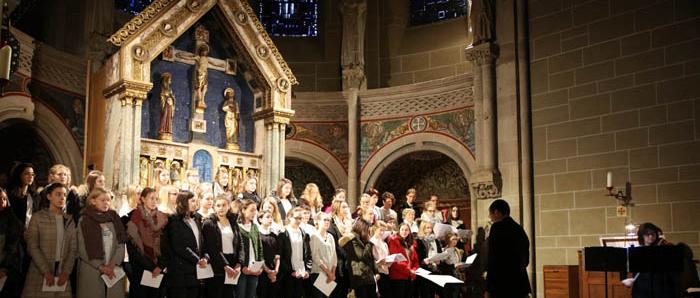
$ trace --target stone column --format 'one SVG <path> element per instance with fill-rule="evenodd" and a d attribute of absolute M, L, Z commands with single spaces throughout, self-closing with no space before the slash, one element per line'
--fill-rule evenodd
<path fill-rule="evenodd" d="M 105 174 L 108 186 L 119 194 L 125 194 L 129 185 L 139 183 L 139 167 L 141 120 L 141 110 L 143 101 L 146 97 L 147 93 L 152 87 L 152 83 L 122 80 L 104 90 L 105 98 L 119 101 L 118 109 L 111 109 L 108 118 L 116 120 L 110 122 L 105 131 L 106 145 L 115 144 L 114 148 L 106 147 L 105 158 L 103 162 Z"/>
<path fill-rule="evenodd" d="M 474 92 L 477 103 L 477 119 L 476 123 L 477 135 L 477 155 L 478 171 L 472 175 L 469 182 L 477 199 L 486 199 L 499 198 L 501 194 L 501 179 L 497 164 L 498 149 L 497 144 L 496 121 L 496 100 L 495 61 L 498 55 L 498 47 L 489 41 L 469 48 L 465 50 L 466 59 L 472 63 L 474 71 Z"/>
<path fill-rule="evenodd" d="M 271 168 L 272 175 L 271 186 L 273 187 L 281 177 L 280 174 L 279 163 L 280 155 L 280 151 L 279 142 L 280 144 L 279 135 L 279 123 L 275 122 L 271 123 L 272 135 L 272 139 L 273 147 L 272 145 Z"/>
<path fill-rule="evenodd" d="M 348 106 L 348 150 L 349 156 L 348 163 L 348 185 L 347 202 L 354 208 L 357 204 L 357 200 L 360 189 L 359 180 L 359 140 L 360 136 L 359 127 L 359 110 L 360 106 L 359 91 L 366 89 L 366 77 L 364 71 L 364 39 L 366 19 L 366 9 L 367 5 L 366 0 L 343 0 L 341 6 L 341 12 L 343 20 L 342 29 L 342 49 L 341 55 L 342 77 L 343 80 L 342 85 Z"/>
<path fill-rule="evenodd" d="M 266 144 L 263 155 L 264 165 L 264 169 L 266 169 L 263 174 L 265 178 L 267 186 L 266 191 L 266 195 L 269 195 L 273 189 L 276 182 L 273 179 L 272 171 L 268 170 L 267 169 L 271 169 L 273 167 L 271 159 L 272 159 L 272 153 L 270 149 L 273 147 L 273 143 L 272 132 L 273 124 L 265 124 L 266 135 L 265 133 Z"/>
<path fill-rule="evenodd" d="M 286 129 L 286 124 L 280 122 L 279 127 L 279 150 L 280 154 L 278 166 L 279 170 L 279 176 L 281 177 L 285 177 L 285 151 Z"/>

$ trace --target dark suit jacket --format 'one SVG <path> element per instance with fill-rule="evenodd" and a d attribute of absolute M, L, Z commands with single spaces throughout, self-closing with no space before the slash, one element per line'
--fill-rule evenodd
<path fill-rule="evenodd" d="M 531 292 L 528 276 L 526 270 L 529 263 L 529 240 L 523 228 L 510 217 L 507 217 L 502 220 L 492 225 L 488 241 L 487 284 L 487 289 L 492 297 L 522 297 Z"/>
<path fill-rule="evenodd" d="M 215 275 L 223 275 L 225 263 L 220 253 L 222 250 L 222 240 L 221 231 L 218 225 L 218 218 L 213 213 L 212 216 L 204 220 L 202 226 L 203 242 L 204 252 L 209 255 L 213 271 Z M 239 261 L 239 256 L 240 236 L 236 220 L 231 214 L 228 218 L 230 224 L 234 235 L 232 244 L 234 251 L 233 256 L 226 259 L 230 267 L 234 268 Z"/>
<path fill-rule="evenodd" d="M 285 231 L 280 234 L 280 240 L 279 245 L 281 252 L 280 273 L 284 274 L 284 276 L 291 275 L 292 271 L 291 256 L 292 258 L 292 250 L 289 232 L 286 228 Z M 310 246 L 310 238 L 308 234 L 304 232 L 304 230 L 300 228 L 303 240 L 303 255 L 302 253 L 305 269 L 309 273 L 311 273 L 312 261 L 311 251 Z"/>
<path fill-rule="evenodd" d="M 181 215 L 172 215 L 170 218 L 164 234 L 161 238 L 161 252 L 168 270 L 167 274 L 169 286 L 174 287 L 189 287 L 198 286 L 199 282 L 196 278 L 196 265 L 202 257 L 208 258 L 202 251 L 203 246 L 201 242 L 198 250 L 197 241 L 193 232 L 188 223 L 187 224 Z M 201 236 L 201 216 L 195 214 L 195 220 Z M 194 252 L 197 255 L 193 255 L 187 248 Z M 200 242 L 204 237 L 200 236 Z"/>

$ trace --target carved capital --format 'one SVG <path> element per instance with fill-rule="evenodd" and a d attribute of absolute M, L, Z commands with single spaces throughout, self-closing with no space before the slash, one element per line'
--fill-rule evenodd
<path fill-rule="evenodd" d="M 474 195 L 476 196 L 476 199 L 492 199 L 501 197 L 501 183 L 502 183 L 500 175 L 496 170 L 484 170 L 477 173 L 470 178 L 470 186 L 472 187 Z"/>
<path fill-rule="evenodd" d="M 279 108 L 275 109 L 267 109 L 257 112 L 253 114 L 253 121 L 264 119 L 264 122 L 266 125 L 271 124 L 289 124 L 291 119 L 294 115 L 294 111 L 289 109 L 282 109 Z"/>
<path fill-rule="evenodd" d="M 105 89 L 103 93 L 106 99 L 116 95 L 123 103 L 126 102 L 130 104 L 134 104 L 141 105 L 142 101 L 146 99 L 148 91 L 153 87 L 152 83 L 132 81 L 128 80 L 121 80 Z"/>
<path fill-rule="evenodd" d="M 366 85 L 366 79 L 364 71 L 364 65 L 350 65 L 348 66 L 343 66 L 342 73 L 343 85 L 343 89 L 346 90 L 352 88 L 361 89 L 365 89 Z"/>
<path fill-rule="evenodd" d="M 494 63 L 498 56 L 498 46 L 495 44 L 490 42 L 486 42 L 475 46 L 471 46 L 465 49 L 465 56 L 467 60 L 475 64 L 475 65 L 492 64 Z"/>

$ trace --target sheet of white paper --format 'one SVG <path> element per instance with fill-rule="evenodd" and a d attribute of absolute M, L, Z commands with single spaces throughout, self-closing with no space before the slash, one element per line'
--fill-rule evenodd
<path fill-rule="evenodd" d="M 1 292 L 7 279 L 7 276 L 4 276 L 6 277 L 0 278 L 0 290 Z"/>
<path fill-rule="evenodd" d="M 253 261 L 252 265 L 248 268 L 251 271 L 256 272 L 261 270 L 264 263 L 263 261 Z"/>
<path fill-rule="evenodd" d="M 383 240 L 387 241 L 386 240 L 390 235 L 391 237 L 392 232 L 390 231 L 385 231 L 382 235 L 382 240 Z"/>
<path fill-rule="evenodd" d="M 239 272 L 235 277 L 231 278 L 230 278 L 228 274 L 225 273 L 225 279 L 224 284 L 235 285 L 237 285 L 239 279 L 242 273 L 239 270 Z"/>
<path fill-rule="evenodd" d="M 692 288 L 688 288 L 686 291 L 689 293 L 700 293 L 700 288 L 696 287 L 695 288 L 691 287 Z"/>
<path fill-rule="evenodd" d="M 439 253 L 428 259 L 429 262 L 435 262 L 447 259 L 450 255 L 452 252 L 448 250 L 446 250 L 441 253 Z"/>
<path fill-rule="evenodd" d="M 425 278 L 440 286 L 440 287 L 444 287 L 446 283 L 464 283 L 464 282 L 450 275 L 425 275 L 427 276 L 422 276 Z"/>
<path fill-rule="evenodd" d="M 107 275 L 103 274 L 101 276 L 102 280 L 104 281 L 108 288 L 110 288 L 116 284 L 119 280 L 125 276 L 125 272 L 124 271 L 121 267 L 115 265 L 114 270 L 114 278 L 109 278 Z"/>
<path fill-rule="evenodd" d="M 390 263 L 404 261 L 406 261 L 406 259 L 402 254 L 398 253 L 397 254 L 393 254 L 388 256 L 385 258 L 385 262 Z"/>
<path fill-rule="evenodd" d="M 65 292 L 68 281 L 61 286 L 57 286 L 58 281 L 58 277 L 55 277 L 53 286 L 49 286 L 46 284 L 46 280 L 42 278 L 43 282 L 42 291 L 45 292 Z"/>
<path fill-rule="evenodd" d="M 196 266 L 196 270 L 197 278 L 198 280 L 210 278 L 214 276 L 213 270 L 211 266 L 211 264 L 207 264 L 206 267 L 202 268 L 198 265 L 194 265 Z"/>
<path fill-rule="evenodd" d="M 456 233 L 457 232 L 456 228 L 451 225 L 444 224 L 440 223 L 435 223 L 433 230 L 437 238 L 441 238 L 445 236 L 448 232 L 452 232 Z"/>
<path fill-rule="evenodd" d="M 421 276 L 430 275 L 431 273 L 431 272 L 422 268 L 419 268 L 417 269 L 415 274 L 419 276 Z"/>
<path fill-rule="evenodd" d="M 466 258 L 465 263 L 471 265 L 475 260 L 477 256 L 477 254 L 476 253 L 471 255 Z"/>
<path fill-rule="evenodd" d="M 163 274 L 158 274 L 155 278 L 152 276 L 152 272 L 147 270 L 144 270 L 140 284 L 149 287 L 155 288 L 159 288 L 161 283 L 164 276 Z"/>
<path fill-rule="evenodd" d="M 326 283 L 327 277 L 325 273 L 321 272 L 316 280 L 313 285 L 323 293 L 324 295 L 329 296 L 337 285 L 338 284 L 334 281 L 329 282 L 331 283 Z"/>

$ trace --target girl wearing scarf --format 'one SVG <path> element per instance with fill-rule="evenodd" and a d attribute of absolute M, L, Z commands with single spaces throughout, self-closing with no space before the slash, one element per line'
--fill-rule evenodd
<path fill-rule="evenodd" d="M 106 287 L 101 275 L 105 275 L 110 278 L 115 278 L 116 270 L 123 262 L 125 250 L 124 244 L 127 239 L 127 233 L 117 213 L 110 209 L 111 199 L 107 191 L 102 188 L 95 188 L 88 196 L 86 202 L 87 206 L 83 211 L 78 226 L 78 248 L 79 256 L 77 297 L 108 297 L 113 298 L 124 297 L 124 278 L 120 279 L 113 287 Z"/>
<path fill-rule="evenodd" d="M 140 283 L 144 270 L 148 270 L 155 277 L 162 273 L 165 266 L 161 257 L 160 240 L 163 229 L 166 224 L 168 219 L 166 214 L 158 210 L 158 197 L 154 188 L 146 187 L 141 192 L 138 205 L 135 210 L 131 213 L 129 221 L 127 225 L 127 232 L 129 239 L 126 246 L 130 262 L 134 276 L 129 285 L 129 297 L 160 297 L 160 289 L 140 285 Z"/>

